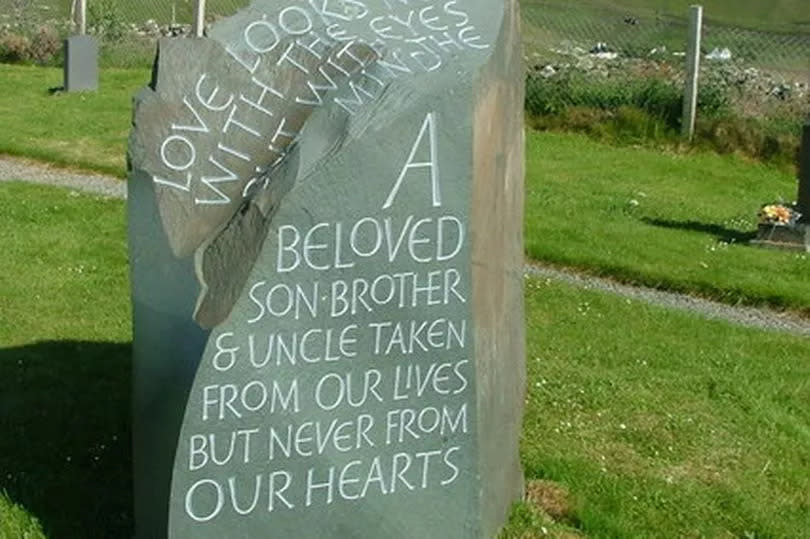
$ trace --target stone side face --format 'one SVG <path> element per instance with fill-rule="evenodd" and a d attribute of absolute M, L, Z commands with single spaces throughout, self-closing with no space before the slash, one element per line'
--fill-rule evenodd
<path fill-rule="evenodd" d="M 494 535 L 523 491 L 518 449 L 525 386 L 522 268 L 523 146 L 523 84 L 517 0 L 427 1 L 346 0 L 313 3 L 257 0 L 249 8 L 214 26 L 209 39 L 162 42 L 152 84 L 138 95 L 130 144 L 129 223 L 134 319 L 134 447 L 137 538 L 216 538 L 223 537 L 488 538 Z"/>
<path fill-rule="evenodd" d="M 172 255 L 158 214 L 153 183 L 141 172 L 132 172 L 128 184 L 128 213 L 130 248 L 129 252 L 133 308 L 133 449 L 136 537 L 158 537 L 165 536 L 171 480 L 178 435 L 190 389 L 209 334 L 194 322 L 192 315 L 199 288 L 194 275 L 193 260 L 177 259 Z"/>
<path fill-rule="evenodd" d="M 474 312 L 477 330 L 476 334 L 479 434 L 482 490 L 481 514 L 484 537 L 494 536 L 508 514 L 511 504 L 523 497 L 523 473 L 519 458 L 519 444 L 525 395 L 525 323 L 523 303 L 523 228 L 525 159 L 523 106 L 525 89 L 520 32 L 519 8 L 516 1 L 508 1 L 497 47 L 479 79 L 476 91 L 474 119 L 474 157 L 473 202 L 471 218 Z"/>

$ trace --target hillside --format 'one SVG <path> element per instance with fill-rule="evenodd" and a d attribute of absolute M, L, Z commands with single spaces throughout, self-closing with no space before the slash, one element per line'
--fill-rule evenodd
<path fill-rule="evenodd" d="M 689 6 L 698 3 L 704 6 L 706 17 L 709 22 L 756 29 L 810 33 L 810 2 L 806 0 L 706 0 L 699 2 L 691 0 L 570 0 L 564 3 L 579 7 L 594 6 L 598 8 L 614 9 L 626 9 L 628 16 L 648 16 L 657 14 L 682 18 L 686 16 Z M 522 0 L 522 4 L 539 4 L 538 0 Z"/>
<path fill-rule="evenodd" d="M 810 2 L 803 0 L 703 0 L 707 18 L 711 22 L 742 27 L 789 32 L 800 32 L 810 34 Z M 89 7 L 95 5 L 95 11 L 109 16 L 109 7 L 113 6 L 114 17 L 119 17 L 130 22 L 142 22 L 150 18 L 165 23 L 171 20 L 173 7 L 177 21 L 190 19 L 193 0 L 142 0 L 135 2 L 128 0 L 88 0 Z M 570 7 L 575 12 L 591 6 L 596 10 L 604 9 L 626 11 L 628 16 L 646 17 L 658 15 L 683 18 L 695 0 L 551 0 L 555 4 Z M 31 2 L 29 17 L 36 20 L 58 16 L 67 16 L 72 0 L 42 0 L 35 4 Z M 240 7 L 248 4 L 250 0 L 207 0 L 209 13 L 228 14 Z M 10 14 L 18 3 L 13 0 L 0 0 L 0 22 Z M 520 0 L 524 6 L 542 5 L 545 0 Z"/>

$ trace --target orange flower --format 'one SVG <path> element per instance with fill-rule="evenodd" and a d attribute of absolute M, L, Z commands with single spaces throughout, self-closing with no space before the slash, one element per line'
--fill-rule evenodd
<path fill-rule="evenodd" d="M 791 209 L 782 205 L 775 204 L 765 206 L 761 209 L 759 217 L 761 221 L 766 224 L 789 224 L 793 216 L 793 213 Z"/>

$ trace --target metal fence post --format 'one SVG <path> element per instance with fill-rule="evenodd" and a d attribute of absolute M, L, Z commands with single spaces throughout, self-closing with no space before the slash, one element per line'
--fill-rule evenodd
<path fill-rule="evenodd" d="M 687 51 L 686 66 L 687 70 L 683 112 L 682 129 L 683 136 L 691 142 L 694 136 L 699 88 L 699 77 L 703 12 L 703 6 L 693 4 L 690 8 L 690 16 L 689 39 Z"/>
<path fill-rule="evenodd" d="M 193 35 L 197 37 L 203 37 L 205 26 L 205 18 L 206 4 L 205 0 L 195 0 L 194 22 L 193 27 Z"/>

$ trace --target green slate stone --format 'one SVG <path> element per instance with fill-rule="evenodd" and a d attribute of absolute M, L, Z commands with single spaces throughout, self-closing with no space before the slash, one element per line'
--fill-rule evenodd
<path fill-rule="evenodd" d="M 134 311 L 134 408 L 136 537 L 211 538 L 230 537 L 473 538 L 494 536 L 523 490 L 518 448 L 525 384 L 522 278 L 523 142 L 523 78 L 517 1 L 325 0 L 301 1 L 261 0 L 214 26 L 207 38 L 161 41 L 152 84 L 137 95 L 130 147 L 129 219 Z"/>

